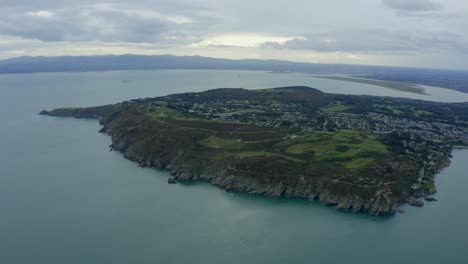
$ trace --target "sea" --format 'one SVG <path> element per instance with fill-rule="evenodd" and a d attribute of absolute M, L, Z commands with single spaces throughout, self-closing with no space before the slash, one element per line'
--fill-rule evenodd
<path fill-rule="evenodd" d="M 227 192 L 207 183 L 168 184 L 169 173 L 163 170 L 137 167 L 136 163 L 126 160 L 119 152 L 109 152 L 110 137 L 97 132 L 100 128 L 96 120 L 51 117 L 37 115 L 40 110 L 61 107 L 93 106 L 114 103 L 129 99 L 160 96 L 174 93 L 197 92 L 215 88 L 240 88 L 253 89 L 297 85 L 306 85 L 330 93 L 362 94 L 399 97 L 448 102 L 468 102 L 468 94 L 434 87 L 426 87 L 427 95 L 407 93 L 377 86 L 319 78 L 307 74 L 293 73 L 273 73 L 257 71 L 193 70 L 150 70 L 146 71 L 125 71 L 0 75 L 0 263 L 9 264 L 140 264 L 153 263 L 170 264 L 253 263 L 257 264 L 296 263 L 357 263 L 397 263 L 426 264 L 437 263 L 468 264 L 468 173 L 468 149 L 454 149 L 451 165 L 436 176 L 437 202 L 428 203 L 422 208 L 403 206 L 404 213 L 386 217 L 380 217 L 342 212 L 316 202 L 297 199 L 277 199 Z"/>

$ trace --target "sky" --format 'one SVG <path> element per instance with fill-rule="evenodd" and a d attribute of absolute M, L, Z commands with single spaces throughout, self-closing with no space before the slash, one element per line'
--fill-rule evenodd
<path fill-rule="evenodd" d="M 22 56 L 40 56 L 116 54 L 155 54 L 196 55 L 234 59 L 278 59 L 304 62 L 407 66 L 458 69 L 468 70 L 468 0 L 262 0 L 103 0 L 0 0 L 0 59 Z"/>

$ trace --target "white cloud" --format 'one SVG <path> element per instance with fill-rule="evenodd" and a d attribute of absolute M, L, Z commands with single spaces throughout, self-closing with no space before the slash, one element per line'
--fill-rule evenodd
<path fill-rule="evenodd" d="M 228 34 L 224 34 L 210 37 L 195 45 L 208 47 L 212 46 L 219 47 L 259 47 L 263 44 L 267 43 L 271 43 L 282 44 L 290 40 L 295 39 L 300 37 L 297 37 L 271 36 L 251 33 L 232 33 Z"/>
<path fill-rule="evenodd" d="M 193 19 L 188 17 L 180 16 L 168 16 L 167 19 L 168 20 L 177 24 L 183 24 L 194 23 L 197 22 Z"/>
<path fill-rule="evenodd" d="M 31 11 L 27 12 L 27 15 L 38 17 L 52 17 L 54 14 L 54 12 L 46 10 L 39 10 L 37 11 Z"/>

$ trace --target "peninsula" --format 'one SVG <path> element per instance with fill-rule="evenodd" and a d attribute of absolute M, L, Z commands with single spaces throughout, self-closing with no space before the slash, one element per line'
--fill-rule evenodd
<path fill-rule="evenodd" d="M 394 90 L 419 94 L 428 95 L 422 86 L 416 84 L 399 82 L 395 82 L 380 80 L 369 79 L 347 76 L 323 76 L 318 75 L 317 78 L 329 79 L 333 80 L 344 81 L 359 83 L 373 85 L 388 88 Z"/>
<path fill-rule="evenodd" d="M 429 196 L 435 193 L 434 175 L 448 164 L 453 146 L 468 145 L 468 103 L 441 103 L 397 98 L 330 94 L 311 88 L 301 86 L 256 90 L 234 89 L 216 89 L 198 93 L 177 94 L 160 97 L 131 100 L 116 104 L 84 108 L 61 108 L 50 111 L 41 111 L 42 115 L 99 119 L 103 131 L 112 137 L 111 148 L 123 153 L 125 157 L 147 167 L 166 168 L 173 176 L 169 182 L 204 180 L 229 191 L 276 197 L 294 197 L 316 200 L 343 210 L 355 212 L 366 212 L 372 215 L 394 214 L 402 203 L 409 203 L 419 207 L 424 203 L 417 198 L 425 197 L 431 200 Z"/>

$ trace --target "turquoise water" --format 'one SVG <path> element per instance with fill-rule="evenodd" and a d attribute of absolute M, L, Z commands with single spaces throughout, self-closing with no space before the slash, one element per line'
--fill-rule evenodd
<path fill-rule="evenodd" d="M 226 192 L 208 184 L 167 185 L 168 172 L 139 168 L 116 152 L 109 152 L 110 137 L 97 133 L 99 127 L 96 121 L 39 116 L 35 114 L 42 109 L 63 106 L 90 106 L 116 102 L 133 98 L 162 95 L 175 92 L 197 91 L 218 87 L 263 87 L 308 84 L 323 89 L 342 89 L 348 91 L 394 95 L 392 90 L 376 87 L 358 89 L 356 84 L 324 83 L 302 76 L 256 72 L 220 71 L 126 71 L 98 73 L 59 73 L 20 75 L 0 75 L 0 110 L 2 117 L 0 134 L 0 263 L 16 264 L 43 263 L 52 264 L 61 263 L 322 263 L 466 263 L 468 252 L 465 248 L 468 241 L 468 202 L 466 198 L 468 150 L 456 150 L 450 167 L 437 176 L 438 202 L 427 204 L 423 209 L 404 207 L 405 213 L 392 217 L 376 218 L 361 214 L 343 213 L 317 203 L 299 200 L 271 199 Z M 459 96 L 448 93 L 444 98 L 457 100 Z"/>

